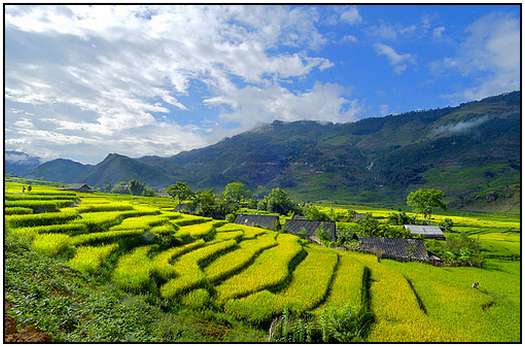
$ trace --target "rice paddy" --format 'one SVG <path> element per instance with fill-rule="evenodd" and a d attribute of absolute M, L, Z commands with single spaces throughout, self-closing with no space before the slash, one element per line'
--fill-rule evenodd
<path fill-rule="evenodd" d="M 456 231 L 466 233 L 479 240 L 487 257 L 487 265 L 484 269 L 436 267 L 426 264 L 384 260 L 379 263 L 374 256 L 353 252 L 331 249 L 308 243 L 294 235 L 174 212 L 166 199 L 124 196 L 111 194 L 89 193 L 79 194 L 36 185 L 31 193 L 20 194 L 20 184 L 7 182 L 5 218 L 8 233 L 28 244 L 27 248 L 41 255 L 57 259 L 77 273 L 97 281 L 107 281 L 124 292 L 158 297 L 165 305 L 198 311 L 209 310 L 252 327 L 264 328 L 286 309 L 295 314 L 312 313 L 316 316 L 329 309 L 347 307 L 356 313 L 363 308 L 362 291 L 368 291 L 374 322 L 366 338 L 370 342 L 495 342 L 520 341 L 520 295 L 519 288 L 520 226 L 518 221 L 478 216 L 453 216 Z M 386 218 L 389 210 L 367 210 L 378 218 Z M 366 288 L 363 281 L 365 270 L 370 271 L 371 279 Z M 472 289 L 471 283 L 480 282 L 480 289 Z M 445 215 L 435 215 L 435 220 L 444 219 Z"/>

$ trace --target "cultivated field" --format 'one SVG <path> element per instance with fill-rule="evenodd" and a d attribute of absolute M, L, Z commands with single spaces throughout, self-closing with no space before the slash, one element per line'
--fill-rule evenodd
<path fill-rule="evenodd" d="M 363 285 L 369 287 L 370 307 L 375 319 L 367 341 L 520 341 L 520 220 L 494 215 L 434 216 L 438 220 L 447 217 L 452 218 L 458 231 L 469 233 L 481 241 L 486 259 L 486 268 L 438 267 L 417 263 L 404 263 L 388 260 L 377 261 L 375 256 L 331 249 L 308 243 L 293 235 L 173 212 L 173 201 L 167 198 L 59 191 L 55 187 L 35 185 L 31 193 L 21 193 L 21 183 L 7 182 L 5 199 L 6 251 L 6 298 L 10 313 L 22 324 L 30 324 L 48 333 L 57 341 L 266 341 L 268 324 L 286 308 L 295 313 L 310 312 L 318 316 L 325 308 L 351 306 L 357 311 L 363 304 Z M 360 210 L 380 218 L 388 215 L 389 210 Z M 368 284 L 362 280 L 366 270 L 372 275 Z M 471 288 L 472 282 L 480 282 L 479 289 Z"/>

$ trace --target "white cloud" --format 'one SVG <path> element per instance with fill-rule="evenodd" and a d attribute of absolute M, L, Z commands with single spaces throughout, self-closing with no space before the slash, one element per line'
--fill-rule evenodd
<path fill-rule="evenodd" d="M 264 91 L 279 89 L 284 94 L 293 94 L 284 87 L 292 80 L 303 78 L 316 69 L 323 70 L 334 66 L 331 61 L 312 53 L 326 42 L 316 27 L 319 17 L 315 9 L 304 7 L 269 6 L 39 6 L 10 6 L 6 7 L 6 101 L 9 107 L 32 113 L 32 132 L 13 125 L 26 114 L 7 111 L 6 143 L 16 149 L 49 148 L 48 152 L 74 156 L 78 159 L 93 162 L 109 152 L 168 155 L 218 140 L 215 134 L 227 133 L 219 127 L 191 122 L 192 126 L 182 126 L 198 112 L 194 109 L 202 100 L 234 95 L 241 88 Z M 195 95 L 192 85 L 196 80 L 203 85 L 199 95 Z M 254 113 L 250 115 L 252 124 L 267 118 Z"/>
<path fill-rule="evenodd" d="M 357 37 L 349 34 L 350 35 L 346 35 L 342 38 L 342 42 L 347 43 L 357 43 L 358 41 Z"/>
<path fill-rule="evenodd" d="M 445 30 L 445 27 L 441 26 L 433 29 L 433 38 L 438 39 L 440 39 L 442 37 Z"/>
<path fill-rule="evenodd" d="M 452 93 L 445 96 L 458 101 L 480 99 L 485 97 L 520 89 L 520 28 L 519 19 L 504 13 L 494 13 L 484 16 L 467 27 L 465 40 L 459 46 L 457 55 L 448 57 L 431 64 L 431 68 L 436 75 L 443 74 L 449 71 L 459 71 L 462 75 L 475 81 L 474 85 L 460 92 Z"/>
<path fill-rule="evenodd" d="M 276 119 L 285 121 L 308 120 L 347 122 L 356 120 L 361 108 L 357 100 L 349 100 L 343 96 L 345 91 L 339 85 L 316 83 L 312 89 L 301 93 L 294 93 L 282 87 L 275 85 L 267 88 L 249 87 L 232 90 L 230 93 L 204 100 L 209 106 L 226 106 L 221 115 L 225 119 L 241 123 L 242 128 L 247 129 L 251 127 L 255 114 L 259 122 L 269 122 Z"/>
<path fill-rule="evenodd" d="M 376 43 L 374 46 L 377 53 L 379 55 L 385 56 L 388 60 L 393 69 L 396 74 L 400 74 L 404 72 L 407 68 L 408 64 L 412 64 L 416 61 L 411 54 L 407 53 L 400 53 L 396 52 L 393 48 L 385 44 L 380 43 Z"/>
<path fill-rule="evenodd" d="M 345 11 L 341 13 L 340 18 L 341 21 L 351 24 L 356 24 L 361 22 L 362 18 L 357 7 L 355 6 L 349 6 Z"/>

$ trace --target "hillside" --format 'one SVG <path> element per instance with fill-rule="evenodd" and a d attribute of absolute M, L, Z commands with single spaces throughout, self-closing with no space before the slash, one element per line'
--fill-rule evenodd
<path fill-rule="evenodd" d="M 223 140 L 214 145 L 181 153 L 168 158 L 151 156 L 133 159 L 118 155 L 109 155 L 103 162 L 85 170 L 84 175 L 77 176 L 73 180 L 100 185 L 126 179 L 137 178 L 157 187 L 179 180 L 187 181 L 196 189 L 209 188 L 221 189 L 229 181 L 242 181 L 261 193 L 277 185 L 286 188 L 296 197 L 307 200 L 333 200 L 345 202 L 401 204 L 408 191 L 418 187 L 431 186 L 445 190 L 453 208 L 463 208 L 515 210 L 519 208 L 520 156 L 520 92 L 514 92 L 458 106 L 426 111 L 420 111 L 378 118 L 369 118 L 353 123 L 338 124 L 303 121 L 287 123 L 278 121 Z M 58 177 L 42 171 L 38 167 L 29 176 L 55 181 Z"/>
<path fill-rule="evenodd" d="M 294 314 L 308 313 L 323 325 L 323 315 L 335 309 L 353 313 L 365 311 L 371 313 L 370 329 L 362 330 L 358 339 L 350 340 L 356 333 L 349 329 L 327 340 L 316 332 L 313 342 L 517 342 L 520 338 L 520 223 L 518 219 L 479 214 L 474 216 L 434 215 L 434 223 L 448 217 L 454 220 L 456 231 L 479 239 L 486 261 L 483 268 L 436 266 L 420 262 L 399 262 L 387 259 L 380 260 L 374 255 L 319 246 L 292 234 L 173 212 L 173 200 L 166 197 L 135 197 L 128 195 L 66 192 L 47 186 L 35 185 L 31 193 L 20 194 L 22 183 L 6 182 L 6 305 L 10 314 L 20 322 L 26 322 L 51 335 L 54 342 L 188 342 L 268 341 L 268 327 L 286 308 Z M 384 219 L 392 210 L 369 210 L 374 218 Z M 478 290 L 470 285 L 475 281 L 481 282 Z"/>

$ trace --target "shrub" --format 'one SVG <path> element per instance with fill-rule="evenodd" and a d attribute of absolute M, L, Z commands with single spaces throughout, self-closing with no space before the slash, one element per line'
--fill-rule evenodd
<path fill-rule="evenodd" d="M 330 221 L 330 217 L 325 213 L 320 210 L 314 205 L 307 205 L 303 210 L 304 215 L 308 221 Z"/>
<path fill-rule="evenodd" d="M 326 309 L 320 314 L 319 319 L 320 327 L 322 335 L 322 341 L 325 343 L 335 342 L 344 343 L 362 340 L 365 336 L 369 328 L 373 321 L 373 315 L 365 310 L 355 311 L 353 307 L 349 305 L 337 308 L 335 307 L 330 307 Z"/>
<path fill-rule="evenodd" d="M 449 236 L 445 242 L 440 242 L 436 241 L 431 245 L 432 250 L 440 256 L 446 265 L 455 266 L 470 266 L 481 267 L 483 264 L 483 257 L 481 253 L 481 247 L 479 241 L 468 237 L 466 234 L 462 233 L 463 234 Z"/>
<path fill-rule="evenodd" d="M 450 233 L 455 231 L 451 228 L 453 228 L 454 224 L 453 220 L 449 218 L 445 218 L 440 224 L 440 226 L 443 230 L 444 232 L 448 232 Z"/>
<path fill-rule="evenodd" d="M 233 223 L 236 217 L 236 215 L 232 213 L 228 214 L 226 216 L 226 221 L 230 223 Z"/>
<path fill-rule="evenodd" d="M 415 224 L 416 222 L 416 217 L 407 215 L 404 211 L 399 213 L 393 213 L 388 216 L 388 223 L 391 224 L 396 225 Z"/>

